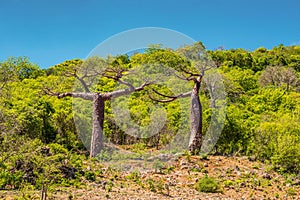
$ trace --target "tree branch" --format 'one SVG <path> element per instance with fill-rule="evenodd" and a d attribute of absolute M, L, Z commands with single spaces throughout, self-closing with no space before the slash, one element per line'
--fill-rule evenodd
<path fill-rule="evenodd" d="M 135 92 L 143 90 L 145 87 L 150 85 L 154 83 L 155 82 L 146 82 L 144 83 L 138 87 L 134 87 L 130 84 L 133 87 L 126 88 L 128 89 L 123 89 L 107 93 L 106 93 L 101 96 L 105 99 L 103 100 L 113 99 L 119 97 L 123 95 L 127 95 L 133 93 L 131 92 Z"/>
<path fill-rule="evenodd" d="M 187 80 L 188 81 L 193 80 L 194 77 L 193 76 L 185 77 L 180 76 L 175 73 L 173 74 L 178 78 L 182 80 Z"/>
<path fill-rule="evenodd" d="M 90 93 L 90 91 L 87 84 L 86 83 L 83 79 L 84 78 L 80 78 L 77 74 L 75 74 L 75 78 L 80 81 L 80 82 L 84 88 L 85 92 Z"/>
<path fill-rule="evenodd" d="M 126 85 L 133 90 L 136 89 L 134 87 L 131 83 L 124 81 L 120 80 L 116 80 L 121 84 Z"/>
<path fill-rule="evenodd" d="M 181 66 L 178 67 L 185 73 L 191 76 L 199 76 L 199 74 L 197 74 L 190 72 L 186 70 Z"/>
<path fill-rule="evenodd" d="M 174 96 L 165 95 L 153 89 L 152 89 L 155 93 L 159 95 L 170 99 L 165 100 L 161 100 L 153 98 L 150 94 L 149 97 L 151 100 L 163 103 L 166 103 L 171 102 L 179 98 L 184 98 L 190 96 L 192 92 L 188 92 L 184 93 Z"/>
<path fill-rule="evenodd" d="M 123 71 L 121 70 L 116 76 L 106 75 L 108 74 L 103 74 L 104 77 L 112 79 L 120 83 L 121 84 L 125 85 L 132 89 L 133 90 L 134 90 L 134 86 L 130 83 L 122 80 L 120 79 L 125 75 L 121 73 L 125 71 Z"/>
<path fill-rule="evenodd" d="M 47 88 L 44 90 L 48 95 L 55 96 L 60 99 L 63 98 L 67 97 L 80 98 L 87 100 L 93 100 L 93 93 L 88 93 L 82 92 L 80 93 L 72 92 L 58 93 L 54 92 L 48 88 Z"/>

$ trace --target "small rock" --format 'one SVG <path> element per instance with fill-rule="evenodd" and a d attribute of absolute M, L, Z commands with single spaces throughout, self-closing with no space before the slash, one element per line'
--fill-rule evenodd
<path fill-rule="evenodd" d="M 242 182 L 238 185 L 241 187 L 245 187 L 246 185 L 246 183 L 244 182 Z"/>
<path fill-rule="evenodd" d="M 171 181 L 167 184 L 169 184 L 169 186 L 176 186 L 177 182 L 176 184 L 176 181 Z"/>
<path fill-rule="evenodd" d="M 203 164 L 204 167 L 208 167 L 208 164 L 206 163 Z"/>
<path fill-rule="evenodd" d="M 237 165 L 234 167 L 236 171 L 240 171 L 240 169 Z"/>
<path fill-rule="evenodd" d="M 180 162 L 180 166 L 187 165 L 189 164 L 184 160 L 181 160 Z"/>
<path fill-rule="evenodd" d="M 262 176 L 262 178 L 270 180 L 272 179 L 271 175 L 268 173 L 264 173 Z"/>
<path fill-rule="evenodd" d="M 176 173 L 174 174 L 176 177 L 180 177 L 184 175 L 183 174 L 178 172 L 174 172 Z"/>
<path fill-rule="evenodd" d="M 179 168 L 182 170 L 184 170 L 190 168 L 186 165 L 184 165 Z"/>
<path fill-rule="evenodd" d="M 105 187 L 107 183 L 107 181 L 102 181 L 100 184 L 100 186 L 103 188 L 101 189 L 105 189 Z"/>
<path fill-rule="evenodd" d="M 256 160 L 255 156 L 251 156 L 247 159 L 249 159 L 249 161 L 254 162 Z"/>
<path fill-rule="evenodd" d="M 145 179 L 147 176 L 147 174 L 143 173 L 141 176 L 142 179 Z"/>
<path fill-rule="evenodd" d="M 300 185 L 300 179 L 298 179 L 294 181 L 293 184 L 294 185 Z"/>

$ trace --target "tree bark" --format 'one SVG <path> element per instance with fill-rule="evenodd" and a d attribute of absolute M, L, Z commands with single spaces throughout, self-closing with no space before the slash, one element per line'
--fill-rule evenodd
<path fill-rule="evenodd" d="M 101 149 L 103 149 L 103 133 L 104 113 L 104 108 L 105 104 L 101 94 L 97 93 L 94 93 L 93 100 L 93 123 L 92 134 L 90 150 L 90 157 L 94 157 L 98 154 L 100 153 Z"/>
<path fill-rule="evenodd" d="M 194 87 L 191 95 L 190 112 L 190 128 L 191 130 L 189 144 L 189 150 L 193 155 L 199 152 L 202 144 L 202 107 L 199 96 L 199 91 L 201 83 L 202 76 L 200 76 L 196 79 L 194 79 Z"/>

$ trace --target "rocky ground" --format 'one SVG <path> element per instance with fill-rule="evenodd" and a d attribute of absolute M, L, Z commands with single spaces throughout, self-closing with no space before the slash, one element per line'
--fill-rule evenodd
<path fill-rule="evenodd" d="M 134 170 L 122 171 L 116 170 L 111 167 L 103 167 L 103 173 L 98 175 L 95 181 L 91 182 L 83 179 L 84 184 L 76 187 L 60 187 L 52 188 L 48 193 L 48 199 L 79 199 L 83 200 L 98 199 L 180 199 L 263 199 L 300 199 L 300 177 L 294 176 L 283 176 L 273 171 L 271 167 L 256 161 L 251 161 L 245 157 L 210 156 L 204 160 L 196 156 L 184 156 L 173 161 L 164 166 L 158 163 L 154 170 L 146 170 L 142 171 Z M 212 193 L 202 192 L 197 191 L 195 185 L 204 175 L 212 178 L 217 181 L 220 187 Z M 0 191 L 0 199 L 25 199 L 40 199 L 40 191 L 33 191 L 25 198 L 24 194 L 30 191 Z"/>

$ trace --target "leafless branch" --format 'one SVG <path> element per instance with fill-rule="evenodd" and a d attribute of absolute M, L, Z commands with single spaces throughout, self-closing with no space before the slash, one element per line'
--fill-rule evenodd
<path fill-rule="evenodd" d="M 197 76 L 200 74 L 193 73 L 188 71 L 181 66 L 178 67 L 185 73 L 191 76 Z"/>
<path fill-rule="evenodd" d="M 87 84 L 86 83 L 83 79 L 84 78 L 80 78 L 76 73 L 75 77 L 76 79 L 80 81 L 80 82 L 84 88 L 85 92 L 88 92 L 89 94 L 90 91 Z"/>
<path fill-rule="evenodd" d="M 113 99 L 121 96 L 124 95 L 131 94 L 129 93 L 140 91 L 144 89 L 145 87 L 150 85 L 154 83 L 154 81 L 152 82 L 145 82 L 141 85 L 138 87 L 133 87 L 133 86 L 126 89 L 123 89 L 107 93 L 103 94 L 103 98 L 106 100 L 109 99 Z"/>
<path fill-rule="evenodd" d="M 184 98 L 190 96 L 192 92 L 188 92 L 180 94 L 175 96 L 171 96 L 163 94 L 153 89 L 152 88 L 153 92 L 155 92 L 157 94 L 166 98 L 168 98 L 170 99 L 162 100 L 157 99 L 153 98 L 150 94 L 149 97 L 151 100 L 163 103 L 171 102 L 179 98 Z"/>
<path fill-rule="evenodd" d="M 133 90 L 134 90 L 134 86 L 130 83 L 125 81 L 119 80 L 118 81 L 119 83 L 127 86 Z"/>
<path fill-rule="evenodd" d="M 44 90 L 48 95 L 55 96 L 60 99 L 65 97 L 69 97 L 80 98 L 87 100 L 93 100 L 93 93 L 77 92 L 79 93 L 74 92 L 70 92 L 60 93 L 55 92 L 48 88 L 47 88 Z"/>
<path fill-rule="evenodd" d="M 176 76 L 178 78 L 182 80 L 186 80 L 189 81 L 194 79 L 194 77 L 192 76 L 187 77 L 183 77 L 175 73 L 174 72 L 174 76 Z"/>

